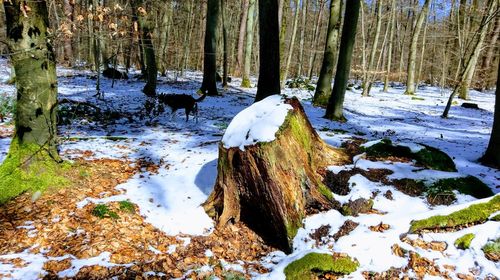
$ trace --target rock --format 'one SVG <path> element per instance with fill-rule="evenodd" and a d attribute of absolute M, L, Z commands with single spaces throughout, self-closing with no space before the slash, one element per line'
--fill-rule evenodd
<path fill-rule="evenodd" d="M 474 109 L 478 109 L 476 110 L 480 109 L 478 105 L 479 104 L 467 102 L 463 102 L 465 103 L 462 103 L 461 107 L 465 108 Z"/>

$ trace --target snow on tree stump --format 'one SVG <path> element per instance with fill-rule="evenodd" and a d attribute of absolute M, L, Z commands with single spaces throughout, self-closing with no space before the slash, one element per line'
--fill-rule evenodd
<path fill-rule="evenodd" d="M 218 172 L 216 183 L 213 191 L 203 205 L 206 212 L 215 219 L 218 227 L 223 227 L 229 223 L 242 221 L 263 238 L 265 242 L 286 252 L 291 252 L 293 239 L 300 227 L 308 209 L 328 210 L 333 207 L 332 193 L 322 182 L 321 176 L 317 173 L 318 169 L 335 164 L 345 164 L 349 159 L 342 150 L 333 148 L 322 141 L 308 120 L 300 103 L 296 98 L 286 99 L 279 95 L 274 95 L 254 104 L 241 112 L 232 120 L 225 133 L 219 147 Z"/>

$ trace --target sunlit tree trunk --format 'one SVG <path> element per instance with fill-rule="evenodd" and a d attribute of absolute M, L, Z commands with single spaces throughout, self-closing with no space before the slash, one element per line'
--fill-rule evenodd
<path fill-rule="evenodd" d="M 355 41 L 357 24 L 360 10 L 361 0 L 348 0 L 346 3 L 345 14 L 344 18 L 350 21 L 345 21 L 343 26 L 338 60 L 333 89 L 328 104 L 326 111 L 325 118 L 332 120 L 345 121 L 345 117 L 343 115 L 343 105 L 351 64 L 352 54 Z"/>
<path fill-rule="evenodd" d="M 391 8 L 390 21 L 390 28 L 389 43 L 387 55 L 387 60 L 386 71 L 384 79 L 384 86 L 383 90 L 384 92 L 388 92 L 389 80 L 389 76 L 391 72 L 392 54 L 394 35 L 395 28 L 396 4 L 396 0 L 392 0 Z"/>
<path fill-rule="evenodd" d="M 304 49 L 305 33 L 307 26 L 306 27 L 307 9 L 307 0 L 302 0 L 301 5 L 302 12 L 301 19 L 301 30 L 299 46 L 299 52 L 298 63 L 297 76 L 302 76 L 303 72 L 304 56 Z"/>
<path fill-rule="evenodd" d="M 371 51 L 368 64 L 364 70 L 363 87 L 362 96 L 368 96 L 371 88 L 373 76 L 370 72 L 373 71 L 374 64 L 380 33 L 381 29 L 382 13 L 381 4 L 382 0 L 377 0 L 375 10 L 376 8 L 376 26 L 375 30 L 374 39 L 371 47 Z"/>
<path fill-rule="evenodd" d="M 295 5 L 294 18 L 292 30 L 292 35 L 290 40 L 290 44 L 288 50 L 288 54 L 287 59 L 283 73 L 282 77 L 281 86 L 283 88 L 284 88 L 288 74 L 292 59 L 293 55 L 293 51 L 294 49 L 297 30 L 297 28 L 299 17 L 299 4 L 300 0 L 295 0 Z"/>
<path fill-rule="evenodd" d="M 256 4 L 256 0 L 249 0 L 248 13 L 247 11 L 246 36 L 245 52 L 244 61 L 244 69 L 241 87 L 247 88 L 251 87 L 250 79 L 251 63 L 252 52 L 254 33 L 255 25 L 254 21 L 256 16 L 256 12 L 255 8 Z"/>
<path fill-rule="evenodd" d="M 337 53 L 337 46 L 341 21 L 342 1 L 340 0 L 331 0 L 330 5 L 330 14 L 328 26 L 328 29 L 323 60 L 319 76 L 313 101 L 314 104 L 318 106 L 326 106 L 331 92 L 331 86 L 336 53 Z"/>
<path fill-rule="evenodd" d="M 408 60 L 407 75 L 406 88 L 405 95 L 414 95 L 416 91 L 415 79 L 416 57 L 418 41 L 421 29 L 424 21 L 427 16 L 428 11 L 430 2 L 430 0 L 425 0 L 422 8 L 419 14 L 412 33 L 411 43 L 409 49 Z"/>
<path fill-rule="evenodd" d="M 239 32 L 238 43 L 237 48 L 238 52 L 237 53 L 237 57 L 236 66 L 234 74 L 236 76 L 240 76 L 242 72 L 243 68 L 244 45 L 246 30 L 247 23 L 249 2 L 251 0 L 243 0 L 242 10 L 241 17 Z"/>
<path fill-rule="evenodd" d="M 443 118 L 447 118 L 450 109 L 452 104 L 453 98 L 459 93 L 460 89 L 464 85 L 464 81 L 469 78 L 467 76 L 474 66 L 477 61 L 477 57 L 478 57 L 488 29 L 488 26 L 493 16 L 495 16 L 495 12 L 497 5 L 498 0 L 488 0 L 488 7 L 486 13 L 483 17 L 478 31 L 476 33 L 479 37 L 476 42 L 473 48 L 473 51 L 461 72 L 459 76 L 459 80 L 449 98 L 446 106 L 444 111 L 442 115 Z"/>

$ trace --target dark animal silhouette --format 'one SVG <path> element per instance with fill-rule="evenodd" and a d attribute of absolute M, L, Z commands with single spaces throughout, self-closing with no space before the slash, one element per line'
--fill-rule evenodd
<path fill-rule="evenodd" d="M 123 79 L 127 80 L 128 78 L 127 74 L 123 72 L 117 70 L 113 68 L 107 68 L 109 69 L 105 69 L 102 73 L 104 77 L 111 79 Z"/>
<path fill-rule="evenodd" d="M 196 99 L 190 95 L 186 94 L 168 94 L 162 93 L 157 96 L 159 102 L 168 106 L 171 108 L 173 114 L 179 109 L 185 108 L 186 119 L 186 123 L 189 119 L 189 115 L 192 111 L 196 121 L 198 120 L 198 102 L 204 101 L 206 94 L 202 95 L 200 98 Z"/>

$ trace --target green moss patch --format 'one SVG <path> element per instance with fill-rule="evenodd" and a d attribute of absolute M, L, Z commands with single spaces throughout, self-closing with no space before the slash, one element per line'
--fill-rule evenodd
<path fill-rule="evenodd" d="M 119 209 L 122 211 L 130 213 L 135 213 L 135 208 L 134 204 L 128 201 L 124 200 L 125 201 L 119 201 Z"/>
<path fill-rule="evenodd" d="M 470 195 L 476 198 L 484 198 L 489 197 L 494 195 L 491 189 L 479 179 L 473 176 L 466 176 L 468 177 L 450 178 L 442 179 L 437 181 L 430 186 L 430 189 L 439 189 L 444 191 L 449 190 L 456 190 L 461 193 L 465 194 Z"/>
<path fill-rule="evenodd" d="M 108 206 L 104 204 L 99 204 L 95 206 L 92 211 L 92 215 L 93 215 L 101 219 L 106 218 L 119 219 L 119 217 L 117 213 L 111 210 L 110 210 Z"/>
<path fill-rule="evenodd" d="M 37 145 L 25 145 L 19 146 L 18 142 L 15 138 L 11 144 L 9 152 L 5 160 L 0 166 L 0 205 L 8 201 L 8 200 L 28 191 L 33 192 L 39 191 L 43 192 L 49 189 L 63 187 L 69 184 L 69 180 L 62 176 L 72 166 L 68 163 L 58 163 L 50 156 L 46 150 Z"/>
<path fill-rule="evenodd" d="M 313 253 L 309 253 L 302 258 L 291 263 L 284 270 L 287 280 L 299 280 L 310 279 L 316 275 L 322 275 L 328 273 L 343 275 L 355 272 L 359 265 L 359 263 L 346 256 L 334 256 L 327 254 Z"/>
<path fill-rule="evenodd" d="M 476 236 L 472 233 L 468 233 L 470 234 L 465 234 L 465 235 L 457 239 L 454 243 L 454 244 L 456 248 L 464 250 L 470 248 L 470 244 L 471 242 L 475 237 Z"/>
<path fill-rule="evenodd" d="M 424 230 L 440 230 L 449 228 L 462 227 L 471 224 L 484 223 L 494 213 L 500 210 L 500 195 L 497 195 L 487 202 L 475 204 L 463 209 L 444 216 L 439 215 L 427 218 L 427 219 L 412 221 L 409 233 L 415 233 Z"/>
<path fill-rule="evenodd" d="M 381 141 L 371 146 L 363 149 L 369 157 L 383 158 L 392 157 L 408 158 L 416 161 L 418 165 L 423 166 L 429 169 L 444 171 L 455 172 L 457 171 L 453 160 L 445 153 L 433 147 L 421 144 L 424 148 L 414 154 L 409 147 L 397 145 L 394 145 L 390 139 L 382 139 Z"/>
<path fill-rule="evenodd" d="M 497 239 L 487 243 L 482 249 L 487 259 L 488 259 L 495 262 L 499 262 L 500 260 L 500 238 L 497 238 Z"/>

